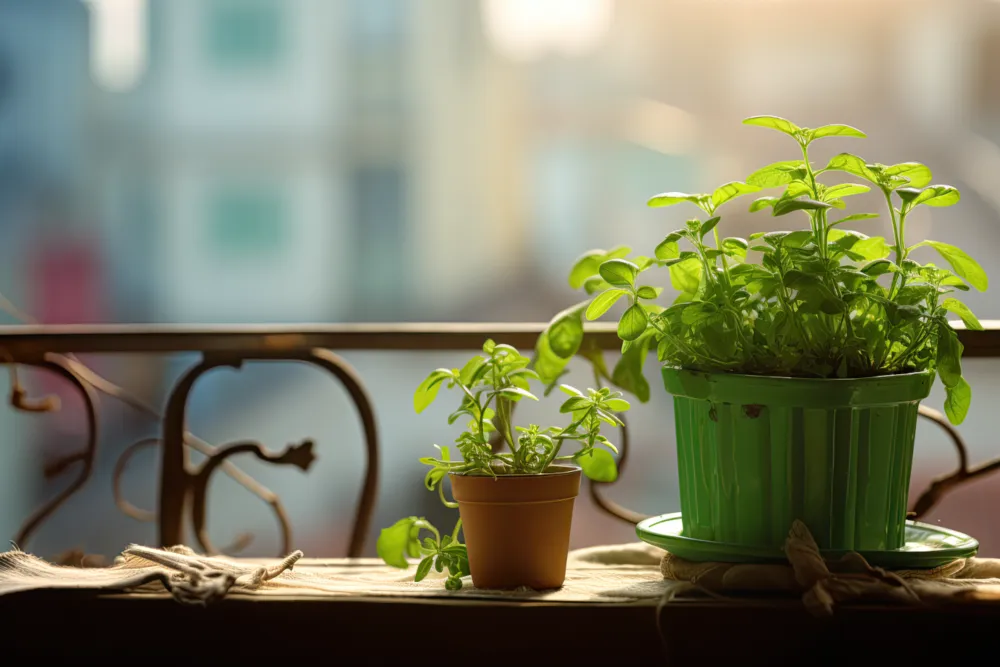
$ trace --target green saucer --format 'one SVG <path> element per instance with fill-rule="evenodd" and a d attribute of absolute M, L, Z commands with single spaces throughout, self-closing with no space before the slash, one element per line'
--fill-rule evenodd
<path fill-rule="evenodd" d="M 906 544 L 899 550 L 862 550 L 858 551 L 871 565 L 891 569 L 919 569 L 936 567 L 958 559 L 975 556 L 980 545 L 974 538 L 952 530 L 918 522 L 906 521 Z M 636 525 L 636 533 L 641 540 L 667 550 L 678 557 L 693 561 L 710 561 L 740 563 L 763 563 L 788 562 L 782 550 L 689 538 L 682 535 L 681 513 L 672 513 L 649 518 Z M 847 550 L 820 550 L 826 560 L 838 560 Z"/>

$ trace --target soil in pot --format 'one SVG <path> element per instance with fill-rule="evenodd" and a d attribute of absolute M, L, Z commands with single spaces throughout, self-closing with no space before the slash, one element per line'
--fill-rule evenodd
<path fill-rule="evenodd" d="M 565 577 L 574 500 L 580 491 L 581 469 L 567 466 L 551 466 L 546 473 L 534 475 L 500 475 L 495 478 L 485 475 L 450 475 L 454 497 L 459 506 L 473 583 L 478 589 L 501 589 L 525 586 L 540 590 L 562 586 Z"/>

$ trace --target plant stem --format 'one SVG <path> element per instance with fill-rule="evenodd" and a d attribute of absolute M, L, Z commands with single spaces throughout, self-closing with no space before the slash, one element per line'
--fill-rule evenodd
<path fill-rule="evenodd" d="M 728 297 L 728 291 L 731 289 L 732 285 L 726 254 L 722 253 L 719 258 L 721 261 L 726 282 L 727 292 L 727 299 Z M 714 237 L 716 245 L 716 249 L 722 252 L 722 246 L 718 231 L 718 225 L 713 230 Z"/>
<path fill-rule="evenodd" d="M 414 526 L 424 529 L 428 530 L 433 533 L 438 544 L 440 544 L 441 538 L 439 531 L 431 524 L 428 522 L 423 520 L 419 520 L 414 522 Z"/>
<path fill-rule="evenodd" d="M 443 487 L 444 483 L 443 478 L 438 484 L 439 497 L 441 501 L 446 507 L 451 508 L 457 508 L 459 503 L 452 501 L 448 501 L 445 496 Z"/>
<path fill-rule="evenodd" d="M 889 211 L 892 224 L 895 246 L 894 250 L 896 263 L 898 270 L 894 273 L 888 296 L 889 299 L 893 299 L 899 289 L 905 285 L 905 277 L 902 270 L 902 263 L 905 258 L 905 249 L 903 245 L 902 225 L 904 218 L 901 212 L 900 218 L 897 221 L 896 211 L 892 203 L 891 195 L 891 191 L 886 188 L 881 188 Z M 901 280 L 903 284 L 898 284 Z"/>

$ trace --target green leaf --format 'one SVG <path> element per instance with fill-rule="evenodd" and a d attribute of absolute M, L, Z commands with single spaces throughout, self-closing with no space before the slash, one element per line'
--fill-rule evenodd
<path fill-rule="evenodd" d="M 648 200 L 647 205 L 650 207 L 665 207 L 684 202 L 689 202 L 700 206 L 706 195 L 681 193 L 677 192 L 666 192 L 654 196 Z"/>
<path fill-rule="evenodd" d="M 622 399 L 608 399 L 602 404 L 608 409 L 617 412 L 621 412 L 628 411 L 631 405 L 626 401 Z"/>
<path fill-rule="evenodd" d="M 703 237 L 715 228 L 719 222 L 721 218 L 717 216 L 711 218 L 707 220 L 701 225 L 700 230 L 700 236 Z"/>
<path fill-rule="evenodd" d="M 676 258 L 680 256 L 679 246 L 677 242 L 683 235 L 675 232 L 664 239 L 661 243 L 657 245 L 654 251 L 655 257 L 662 261 Z"/>
<path fill-rule="evenodd" d="M 772 207 L 780 200 L 776 197 L 768 196 L 756 198 L 750 205 L 749 212 L 756 212 L 765 208 Z"/>
<path fill-rule="evenodd" d="M 574 460 L 581 468 L 584 474 L 593 481 L 602 482 L 613 482 L 617 479 L 618 473 L 616 464 L 613 456 L 608 452 L 602 449 L 595 448 L 586 453 L 582 453 L 576 456 Z"/>
<path fill-rule="evenodd" d="M 823 194 L 824 201 L 829 201 L 832 199 L 841 198 L 869 192 L 870 188 L 864 185 L 849 183 L 845 183 L 828 187 Z"/>
<path fill-rule="evenodd" d="M 433 402 L 437 395 L 441 385 L 444 381 L 453 377 L 451 370 L 441 368 L 434 371 L 420 384 L 415 392 L 413 402 L 415 411 L 419 414 Z"/>
<path fill-rule="evenodd" d="M 898 267 L 891 261 L 883 258 L 884 259 L 877 259 L 870 262 L 861 268 L 861 271 L 867 275 L 872 276 L 877 276 L 897 271 Z"/>
<path fill-rule="evenodd" d="M 794 211 L 805 210 L 819 210 L 832 208 L 830 204 L 807 198 L 801 198 L 797 199 L 782 199 L 775 203 L 772 214 L 774 216 L 780 216 Z"/>
<path fill-rule="evenodd" d="M 719 311 L 715 304 L 708 302 L 692 302 L 685 307 L 681 313 L 681 320 L 684 325 L 693 325 L 698 324 L 712 317 Z"/>
<path fill-rule="evenodd" d="M 743 124 L 770 128 L 789 135 L 794 136 L 803 129 L 788 120 L 776 116 L 764 115 L 745 118 Z"/>
<path fill-rule="evenodd" d="M 956 246 L 940 242 L 928 240 L 915 245 L 910 249 L 924 246 L 928 246 L 933 248 L 949 263 L 956 274 L 964 279 L 977 290 L 985 292 L 988 288 L 988 277 L 985 271 L 973 258 Z"/>
<path fill-rule="evenodd" d="M 407 569 L 409 565 L 406 557 L 411 539 L 413 524 L 417 521 L 417 517 L 407 517 L 398 521 L 390 527 L 381 530 L 377 542 L 377 554 L 388 565 L 402 569 Z"/>
<path fill-rule="evenodd" d="M 470 359 L 462 369 L 459 375 L 459 380 L 462 384 L 467 386 L 472 384 L 474 378 L 487 362 L 486 358 L 477 355 Z"/>
<path fill-rule="evenodd" d="M 586 252 L 575 261 L 569 275 L 569 285 L 574 289 L 579 289 L 589 279 L 598 275 L 600 264 L 607 260 L 626 257 L 631 252 L 631 248 L 624 246 L 617 246 L 608 251 L 597 249 Z"/>
<path fill-rule="evenodd" d="M 792 160 L 773 163 L 759 169 L 746 178 L 747 184 L 763 188 L 775 187 L 789 183 L 797 177 L 797 173 L 804 168 L 804 162 L 801 160 Z"/>
<path fill-rule="evenodd" d="M 822 279 L 817 275 L 794 269 L 786 272 L 782 277 L 782 281 L 787 288 L 794 289 L 800 289 L 819 284 Z"/>
<path fill-rule="evenodd" d="M 612 288 L 600 294 L 591 302 L 586 311 L 586 318 L 591 321 L 599 318 L 605 313 L 623 296 L 629 294 L 629 291 L 621 288 Z"/>
<path fill-rule="evenodd" d="M 654 329 L 648 328 L 645 334 L 631 344 L 628 350 L 621 355 L 612 372 L 612 382 L 622 390 L 632 393 L 643 403 L 648 402 L 650 395 L 650 387 L 643 373 L 644 364 L 648 355 L 648 347 L 653 337 Z"/>
<path fill-rule="evenodd" d="M 742 261 L 745 260 L 748 248 L 748 242 L 744 239 L 737 237 L 727 237 L 722 242 L 722 248 L 727 255 L 738 258 Z"/>
<path fill-rule="evenodd" d="M 891 250 L 890 246 L 886 243 L 884 238 L 880 237 L 870 237 L 856 242 L 850 248 L 851 251 L 860 255 L 866 260 L 870 261 L 885 258 L 890 254 Z"/>
<path fill-rule="evenodd" d="M 724 184 L 716 189 L 712 195 L 712 206 L 713 210 L 725 203 L 733 199 L 750 193 L 757 192 L 760 188 L 756 186 L 741 182 L 735 181 Z"/>
<path fill-rule="evenodd" d="M 946 323 L 941 323 L 938 327 L 938 343 L 936 363 L 938 375 L 946 387 L 953 387 L 958 385 L 962 377 L 961 359 L 963 347 L 957 336 L 956 332 Z"/>
<path fill-rule="evenodd" d="M 570 413 L 578 410 L 589 409 L 592 405 L 589 399 L 582 396 L 575 396 L 568 399 L 561 405 L 560 410 L 561 413 Z"/>
<path fill-rule="evenodd" d="M 604 260 L 605 252 L 602 250 L 591 250 L 579 257 L 575 262 L 570 272 L 568 280 L 570 286 L 574 289 L 579 289 L 585 282 L 589 278 L 598 274 L 600 265 Z"/>
<path fill-rule="evenodd" d="M 971 402 L 971 388 L 964 378 L 959 378 L 959 380 L 953 387 L 946 387 L 946 398 L 944 406 L 946 415 L 951 423 L 956 426 L 961 424 L 966 418 Z"/>
<path fill-rule="evenodd" d="M 958 203 L 960 199 L 960 193 L 956 188 L 946 185 L 932 185 L 921 190 L 914 188 L 899 188 L 895 191 L 910 209 L 922 204 L 934 207 L 946 207 Z"/>
<path fill-rule="evenodd" d="M 852 174 L 865 179 L 872 183 L 879 184 L 879 177 L 865 162 L 861 157 L 847 153 L 842 153 L 833 157 L 828 164 L 824 171 L 840 171 Z"/>
<path fill-rule="evenodd" d="M 656 299 L 662 292 L 662 288 L 650 286 L 641 286 L 636 293 L 636 297 L 644 299 Z"/>
<path fill-rule="evenodd" d="M 947 298 L 941 304 L 942 308 L 959 316 L 965 324 L 968 329 L 975 330 L 984 330 L 981 324 L 968 306 L 954 298 Z"/>
<path fill-rule="evenodd" d="M 829 223 L 831 227 L 833 226 L 842 224 L 847 222 L 878 218 L 880 214 L 874 213 L 856 213 L 858 214 L 853 214 Z"/>
<path fill-rule="evenodd" d="M 561 358 L 568 358 L 574 355 L 582 342 L 584 333 L 582 319 L 582 314 L 588 307 L 588 302 L 584 301 L 562 311 L 553 318 L 547 328 L 548 342 L 550 349 Z"/>
<path fill-rule="evenodd" d="M 697 293 L 699 287 L 702 279 L 702 265 L 699 259 L 693 257 L 684 260 L 670 267 L 671 284 L 677 291 L 692 294 Z"/>
<path fill-rule="evenodd" d="M 499 390 L 498 393 L 511 400 L 517 401 L 522 398 L 526 398 L 537 401 L 539 400 L 535 395 L 528 391 L 519 387 L 513 386 L 511 387 L 506 387 Z"/>
<path fill-rule="evenodd" d="M 430 571 L 432 565 L 434 560 L 434 556 L 428 556 L 419 562 L 414 580 L 415 582 L 419 582 L 425 578 Z"/>
<path fill-rule="evenodd" d="M 937 293 L 937 289 L 934 285 L 923 282 L 909 283 L 896 292 L 894 299 L 899 305 L 914 305 L 919 304 L 924 301 L 931 295 Z"/>
<path fill-rule="evenodd" d="M 887 176 L 904 177 L 909 181 L 909 187 L 916 188 L 921 188 L 929 184 L 932 179 L 932 173 L 930 169 L 921 163 L 913 162 L 908 162 L 889 166 L 883 172 Z"/>
<path fill-rule="evenodd" d="M 599 269 L 601 277 L 613 286 L 634 286 L 635 278 L 639 271 L 637 265 L 624 259 L 612 259 L 601 264 Z"/>
<path fill-rule="evenodd" d="M 646 312 L 640 304 L 632 304 L 625 312 L 619 321 L 618 328 L 618 337 L 625 341 L 632 341 L 638 338 L 646 329 L 648 320 Z"/>
<path fill-rule="evenodd" d="M 548 340 L 548 331 L 543 331 L 536 341 L 534 368 L 544 384 L 549 385 L 553 383 L 563 374 L 569 359 L 561 357 L 551 350 Z"/>
<path fill-rule="evenodd" d="M 584 290 L 588 295 L 592 295 L 610 288 L 610 285 L 598 275 L 586 280 L 584 284 Z"/>
<path fill-rule="evenodd" d="M 805 134 L 806 140 L 810 142 L 820 138 L 835 136 L 840 136 L 862 138 L 866 138 L 867 135 L 859 129 L 846 125 L 838 124 L 830 124 L 818 128 L 806 130 Z"/>

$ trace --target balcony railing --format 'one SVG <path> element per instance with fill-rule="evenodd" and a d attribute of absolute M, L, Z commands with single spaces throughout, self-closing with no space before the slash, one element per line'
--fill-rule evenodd
<path fill-rule="evenodd" d="M 487 337 L 531 350 L 543 324 L 461 323 L 427 324 L 355 324 L 312 326 L 0 326 L 0 362 L 13 366 L 10 403 L 17 410 L 48 413 L 60 407 L 55 397 L 30 397 L 18 382 L 16 369 L 22 365 L 49 370 L 67 380 L 84 399 L 88 435 L 84 449 L 46 466 L 49 477 L 78 466 L 77 476 L 62 492 L 35 511 L 24 523 L 13 540 L 23 547 L 42 523 L 90 481 L 100 441 L 97 394 L 109 395 L 161 421 L 161 436 L 140 441 L 125 449 L 116 463 L 114 477 L 116 503 L 123 512 L 138 519 L 157 521 L 160 545 L 181 544 L 187 516 L 201 547 L 208 553 L 219 552 L 206 535 L 207 486 L 214 472 L 221 470 L 271 505 L 281 529 L 283 552 L 290 551 L 291 527 L 280 499 L 228 460 L 235 455 L 248 452 L 264 462 L 308 469 L 313 459 L 311 439 L 273 453 L 254 441 L 243 441 L 215 447 L 185 429 L 189 394 L 200 377 L 216 367 L 240 368 L 244 362 L 261 360 L 299 362 L 321 367 L 335 377 L 350 395 L 363 427 L 366 460 L 364 476 L 347 554 L 358 557 L 363 552 L 377 493 L 380 449 L 375 409 L 360 377 L 335 351 L 357 350 L 438 351 L 478 350 Z M 173 386 L 163 411 L 97 374 L 74 355 L 106 353 L 163 353 L 198 352 L 201 357 Z M 962 438 L 935 410 L 922 406 L 919 414 L 938 423 L 957 446 L 959 464 L 956 471 L 936 479 L 914 504 L 913 517 L 924 516 L 949 490 L 1000 468 L 1000 459 L 971 467 Z M 138 448 L 160 447 L 159 500 L 155 513 L 138 509 L 120 497 L 119 478 Z M 984 331 L 959 330 L 966 357 L 1000 357 L 1000 321 L 987 321 Z M 624 521 L 635 522 L 645 516 L 612 502 L 603 492 L 604 484 L 590 483 L 590 493 L 599 507 Z M 587 335 L 603 349 L 616 351 L 621 346 L 613 325 L 595 324 L 587 328 Z M 624 474 L 628 453 L 628 428 L 622 432 L 619 466 Z M 195 467 L 187 455 L 193 448 L 207 457 Z"/>

